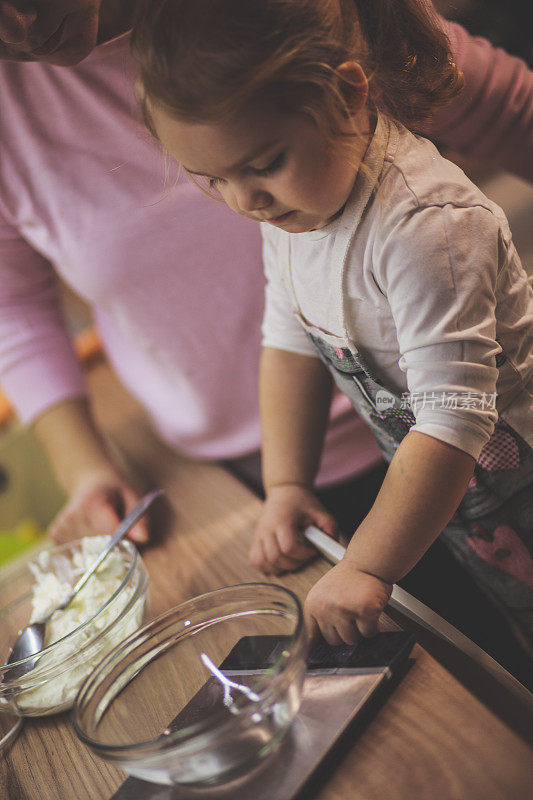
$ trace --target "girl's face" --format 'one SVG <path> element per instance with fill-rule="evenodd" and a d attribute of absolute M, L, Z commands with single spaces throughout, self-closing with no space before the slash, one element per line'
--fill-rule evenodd
<path fill-rule="evenodd" d="M 334 152 L 315 123 L 303 114 L 283 114 L 271 108 L 244 114 L 234 121 L 217 123 L 192 123 L 176 119 L 156 108 L 152 113 L 152 119 L 157 135 L 165 148 L 209 193 L 222 198 L 232 210 L 250 219 L 267 222 L 290 232 L 298 233 L 323 227 L 341 211 L 351 191 L 366 142 L 361 136 L 352 137 L 343 152 Z M 354 120 L 343 120 L 345 130 L 353 132 Z"/>

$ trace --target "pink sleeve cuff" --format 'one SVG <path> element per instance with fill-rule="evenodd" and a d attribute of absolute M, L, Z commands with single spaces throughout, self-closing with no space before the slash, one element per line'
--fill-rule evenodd
<path fill-rule="evenodd" d="M 56 342 L 52 352 L 44 350 L 10 365 L 2 376 L 2 388 L 10 399 L 21 421 L 26 424 L 33 422 L 39 415 L 52 406 L 69 399 L 84 396 L 86 389 L 81 367 L 72 349 L 67 341 Z"/>

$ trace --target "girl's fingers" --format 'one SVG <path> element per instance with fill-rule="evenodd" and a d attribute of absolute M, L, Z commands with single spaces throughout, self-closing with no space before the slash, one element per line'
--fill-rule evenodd
<path fill-rule="evenodd" d="M 332 621 L 322 614 L 315 615 L 315 613 L 309 609 L 308 605 L 304 605 L 304 619 L 309 639 L 309 646 L 310 648 L 319 643 L 321 637 L 329 644 L 333 646 L 342 644 L 342 639 L 332 623 Z"/>
<path fill-rule="evenodd" d="M 283 571 L 276 566 L 275 553 L 275 544 L 272 544 L 273 536 L 269 536 L 262 539 L 261 544 L 263 555 L 259 569 L 266 575 L 276 575 Z"/>
<path fill-rule="evenodd" d="M 317 553 L 314 548 L 301 542 L 298 532 L 293 527 L 287 526 L 278 526 L 274 535 L 277 553 L 273 566 L 276 573 L 291 571 L 298 569 L 307 561 Z"/>
<path fill-rule="evenodd" d="M 274 569 L 280 554 L 278 543 L 276 538 L 273 532 L 272 532 L 262 538 L 262 544 L 265 557 L 265 567 L 271 571 Z"/>
<path fill-rule="evenodd" d="M 267 534 L 257 537 L 250 554 L 250 560 L 253 566 L 268 574 L 279 574 L 286 571 L 293 571 L 301 566 L 302 561 L 283 554 L 275 532 L 271 532 Z"/>
<path fill-rule="evenodd" d="M 357 627 L 363 637 L 371 637 L 375 635 L 379 632 L 378 617 L 357 617 Z"/>
<path fill-rule="evenodd" d="M 309 523 L 317 526 L 320 530 L 336 539 L 338 537 L 339 533 L 338 525 L 335 519 L 326 511 L 318 511 L 309 518 Z"/>
<path fill-rule="evenodd" d="M 261 570 L 265 560 L 264 552 L 262 547 L 262 543 L 261 539 L 256 537 L 253 541 L 250 548 L 249 557 L 249 562 L 251 566 L 257 569 Z"/>
<path fill-rule="evenodd" d="M 267 574 L 279 574 L 285 571 L 292 571 L 300 567 L 302 562 L 283 555 L 277 546 L 275 540 L 272 542 L 270 537 L 265 538 L 258 538 L 253 542 L 250 550 L 249 559 L 251 565 L 255 568 Z M 265 541 L 269 540 L 268 553 L 266 551 Z"/>
<path fill-rule="evenodd" d="M 392 591 L 392 585 L 383 583 L 378 597 L 373 598 L 371 602 L 362 605 L 357 616 L 357 626 L 364 637 L 371 637 L 375 635 L 379 632 L 379 621 L 381 614 L 387 603 Z"/>
<path fill-rule="evenodd" d="M 320 642 L 321 636 L 320 629 L 316 620 L 312 615 L 306 613 L 304 608 L 304 621 L 308 639 L 308 653 Z"/>
<path fill-rule="evenodd" d="M 316 549 L 311 545 L 302 540 L 298 532 L 292 526 L 285 525 L 276 527 L 276 536 L 280 554 L 294 560 L 299 564 L 307 560 L 316 555 Z"/>
<path fill-rule="evenodd" d="M 281 572 L 294 571 L 300 568 L 305 561 L 305 560 L 293 558 L 286 556 L 280 554 L 277 560 L 275 565 L 276 569 L 276 574 L 280 574 Z"/>
<path fill-rule="evenodd" d="M 318 619 L 310 615 L 306 619 L 306 626 L 308 630 L 310 638 L 313 637 L 313 643 L 317 644 L 320 634 L 329 645 L 334 646 L 345 644 L 352 645 L 356 645 L 360 640 L 362 635 L 373 635 L 371 634 L 364 634 L 359 629 L 355 619 L 346 617 L 334 619 L 318 618 Z"/>
<path fill-rule="evenodd" d="M 361 633 L 359 630 L 355 619 L 346 617 L 336 621 L 335 628 L 343 642 L 349 645 L 356 645 L 361 637 Z"/>
<path fill-rule="evenodd" d="M 344 641 L 334 625 L 329 622 L 319 622 L 320 630 L 322 635 L 325 640 L 329 645 L 334 646 L 341 645 Z"/>

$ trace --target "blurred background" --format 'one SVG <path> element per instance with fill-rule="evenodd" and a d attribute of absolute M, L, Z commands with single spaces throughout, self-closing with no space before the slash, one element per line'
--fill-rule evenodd
<path fill-rule="evenodd" d="M 494 44 L 525 60 L 531 68 L 533 64 L 533 38 L 531 34 L 531 0 L 433 0 L 434 5 L 440 13 L 448 19 L 458 22 L 474 35 L 484 36 Z"/>

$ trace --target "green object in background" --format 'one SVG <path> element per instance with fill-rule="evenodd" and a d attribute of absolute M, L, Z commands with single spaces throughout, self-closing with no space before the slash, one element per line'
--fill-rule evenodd
<path fill-rule="evenodd" d="M 23 520 L 10 531 L 0 531 L 0 564 L 4 563 L 30 547 L 34 546 L 46 532 L 33 520 Z"/>
<path fill-rule="evenodd" d="M 44 454 L 31 432 L 15 421 L 0 431 L 0 566 L 28 548 L 36 545 L 54 517 L 65 501 L 64 496 L 57 485 Z"/>

